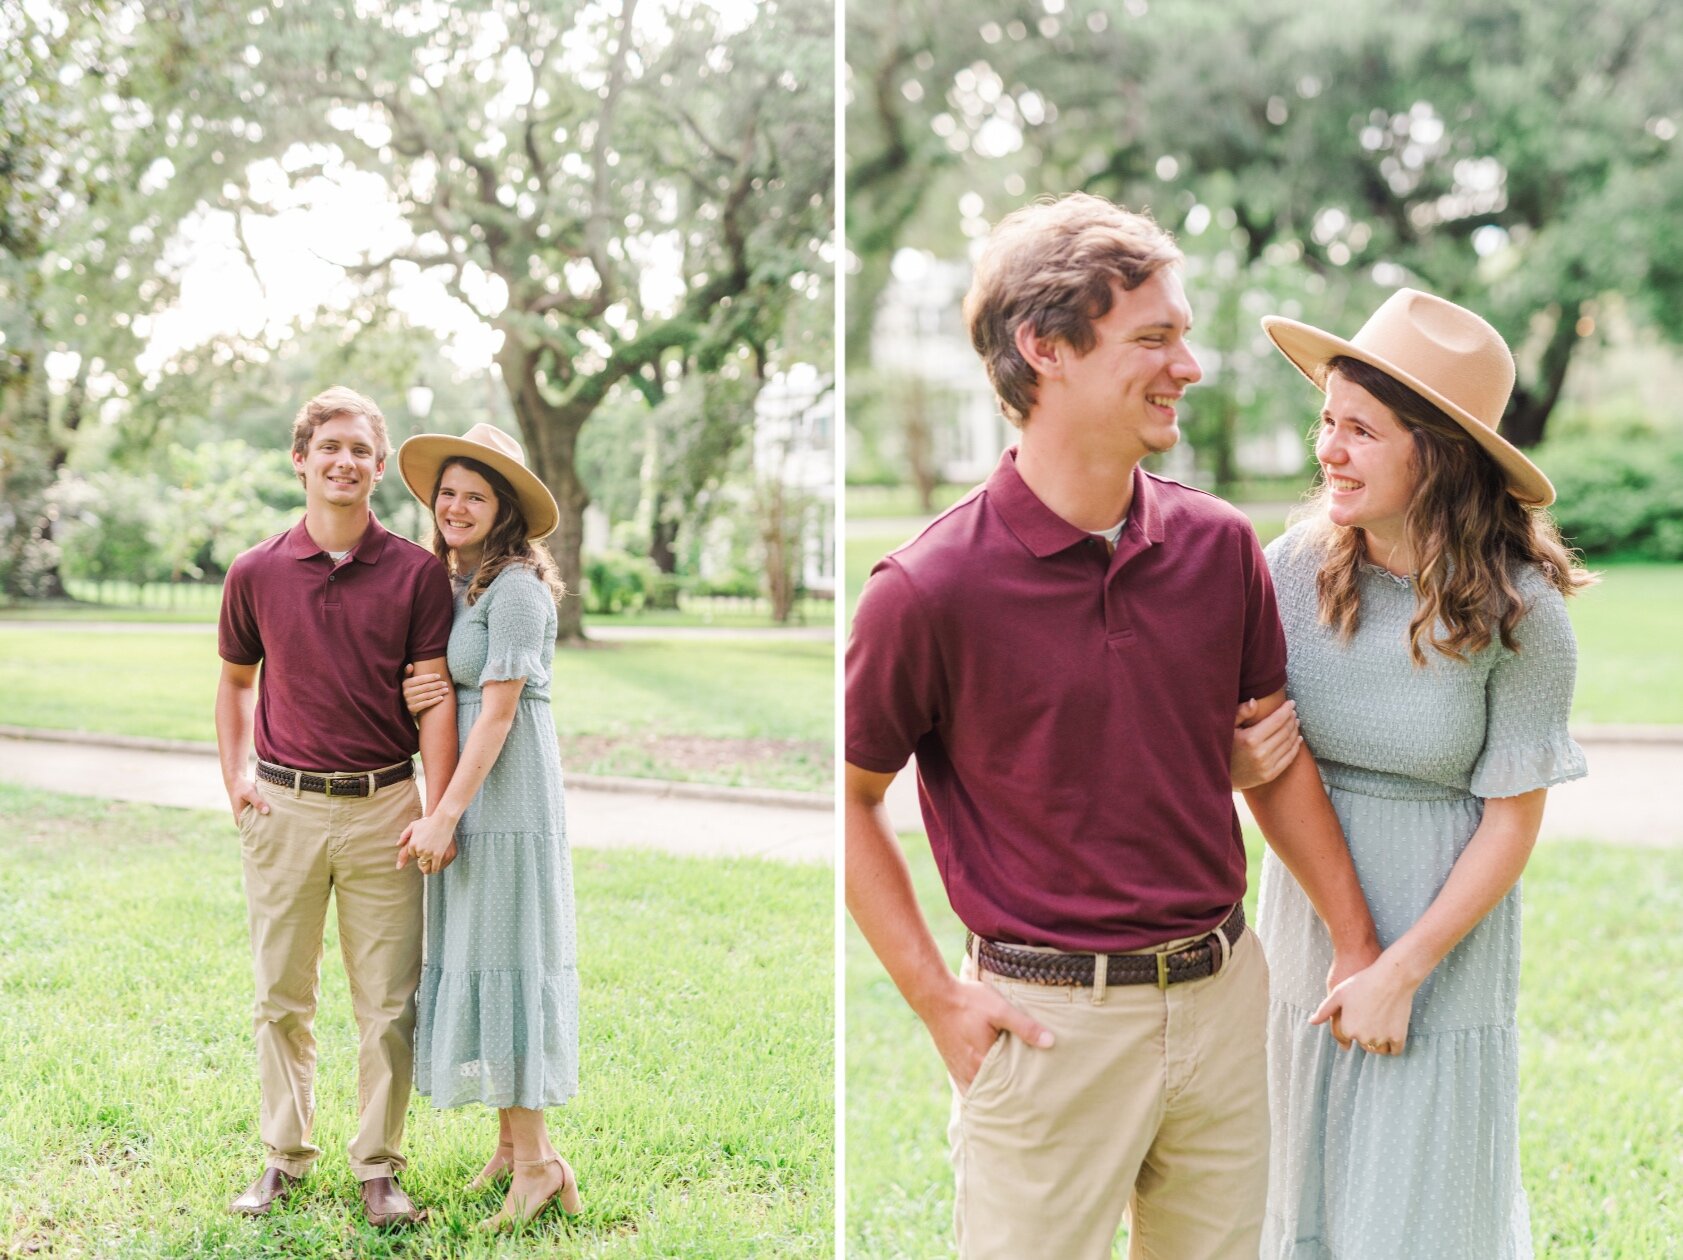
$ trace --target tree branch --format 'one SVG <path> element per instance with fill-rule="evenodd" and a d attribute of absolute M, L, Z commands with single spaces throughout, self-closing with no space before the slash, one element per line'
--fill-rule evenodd
<path fill-rule="evenodd" d="M 592 145 L 593 185 L 592 203 L 585 225 L 585 244 L 602 283 L 604 294 L 609 290 L 613 273 L 607 253 L 610 192 L 606 160 L 618 103 L 624 82 L 637 0 L 625 0 L 623 12 L 619 20 L 619 41 L 610 67 L 607 88 Z"/>

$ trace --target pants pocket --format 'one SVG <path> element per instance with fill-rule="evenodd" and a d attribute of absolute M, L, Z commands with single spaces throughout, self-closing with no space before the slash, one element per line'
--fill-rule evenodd
<path fill-rule="evenodd" d="M 963 1098 L 966 1106 L 1003 1093 L 1009 1085 L 1012 1044 L 1016 1039 L 1009 1031 L 1000 1030 L 977 1070 L 968 1090 L 964 1091 Z"/>

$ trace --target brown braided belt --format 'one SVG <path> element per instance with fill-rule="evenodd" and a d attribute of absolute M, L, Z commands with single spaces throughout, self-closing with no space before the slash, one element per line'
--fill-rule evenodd
<path fill-rule="evenodd" d="M 265 783 L 336 797 L 368 797 L 380 788 L 412 778 L 414 774 L 413 761 L 407 761 L 377 771 L 329 774 L 325 775 L 295 770 L 259 760 L 257 764 L 257 778 Z"/>
<path fill-rule="evenodd" d="M 1107 955 L 1106 980 L 1108 985 L 1154 984 L 1159 987 L 1212 976 L 1222 968 L 1224 953 L 1215 933 L 1225 937 L 1231 950 L 1245 926 L 1242 906 L 1236 906 L 1225 922 L 1198 943 L 1173 953 Z M 1095 970 L 1094 954 L 1044 953 L 980 940 L 976 947 L 982 969 L 1005 978 L 1050 985 L 1093 985 Z M 967 951 L 973 938 L 967 935 Z"/>

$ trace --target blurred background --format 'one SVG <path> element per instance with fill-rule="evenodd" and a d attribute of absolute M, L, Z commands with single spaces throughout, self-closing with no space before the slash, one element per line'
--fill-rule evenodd
<path fill-rule="evenodd" d="M 1010 438 L 963 330 L 959 309 L 975 252 L 994 220 L 1039 195 L 1086 190 L 1152 213 L 1188 254 L 1185 275 L 1204 380 L 1185 400 L 1184 440 L 1156 469 L 1251 505 L 1266 536 L 1311 479 L 1306 431 L 1317 400 L 1258 329 L 1261 314 L 1279 313 L 1350 335 L 1395 287 L 1418 286 L 1474 308 L 1496 325 L 1517 353 L 1519 382 L 1501 429 L 1548 470 L 1561 492 L 1557 515 L 1566 534 L 1593 556 L 1683 561 L 1683 235 L 1683 94 L 1671 69 L 1683 53 L 1683 24 L 1653 0 L 1419 3 L 1150 3 L 1146 0 L 1036 0 L 1032 4 L 864 3 L 847 6 L 848 518 L 927 515 L 985 476 Z"/>
<path fill-rule="evenodd" d="M 552 547 L 576 599 L 563 607 L 563 638 L 577 635 L 588 613 L 677 612 L 687 598 L 729 597 L 770 624 L 827 615 L 833 588 L 833 8 L 826 0 L 432 5 L 54 3 L 34 0 L 0 18 L 0 88 L 4 93 L 0 215 L 0 594 L 12 601 L 60 596 L 184 606 L 207 591 L 135 591 L 136 584 L 214 585 L 235 553 L 282 527 L 302 503 L 285 455 L 293 412 L 326 384 L 349 383 L 383 405 L 395 439 L 491 421 L 517 434 L 564 510 Z M 412 536 L 424 525 L 395 476 L 377 494 L 381 517 Z"/>

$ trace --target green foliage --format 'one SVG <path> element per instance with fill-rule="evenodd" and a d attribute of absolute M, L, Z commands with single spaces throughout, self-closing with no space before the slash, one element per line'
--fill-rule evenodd
<path fill-rule="evenodd" d="M 593 613 L 619 613 L 642 608 L 661 575 L 648 558 L 613 549 L 587 555 L 585 562 L 585 588 L 582 593 L 587 610 Z"/>
<path fill-rule="evenodd" d="M 58 489 L 63 511 L 64 564 L 68 575 L 102 581 L 120 578 L 138 582 L 162 581 L 171 575 L 159 546 L 168 519 L 163 481 L 154 475 L 103 472 L 85 479 L 67 480 Z"/>
<path fill-rule="evenodd" d="M 744 568 L 736 568 L 708 579 L 698 579 L 690 584 L 690 592 L 698 596 L 733 598 L 755 598 L 760 595 L 763 585 L 763 580 L 760 574 Z"/>
<path fill-rule="evenodd" d="M 176 273 L 161 263 L 172 229 L 198 198 L 181 190 L 190 180 L 159 183 L 160 173 L 196 171 L 199 160 L 160 122 L 195 85 L 178 74 L 170 51 L 179 29 L 174 22 L 140 22 L 134 10 L 109 0 L 9 7 L 0 46 L 0 500 L 0 590 L 12 595 L 58 593 L 54 506 L 48 492 L 85 421 L 107 403 L 117 406 L 143 386 L 136 360 L 146 313 L 174 299 Z"/>
<path fill-rule="evenodd" d="M 221 575 L 237 555 L 259 541 L 292 526 L 304 499 L 285 450 L 255 450 L 238 440 L 228 440 L 189 448 L 174 444 L 163 453 L 163 471 L 127 471 L 111 467 L 85 476 L 66 474 L 53 491 L 59 509 L 64 562 L 70 575 L 97 580 L 158 581 Z"/>
<path fill-rule="evenodd" d="M 1540 439 L 1570 365 L 1611 294 L 1675 342 L 1683 336 L 1683 256 L 1674 228 L 1683 193 L 1674 68 L 1683 51 L 1683 25 L 1640 0 L 1433 0 L 1405 7 L 1339 0 L 1265 0 L 1247 5 L 1096 3 L 1053 15 L 1025 0 L 1004 0 L 983 10 L 952 0 L 910 6 L 848 5 L 848 53 L 855 87 L 848 115 L 848 236 L 859 265 L 850 273 L 849 355 L 861 352 L 894 249 L 914 245 L 956 258 L 992 222 L 1038 195 L 1085 189 L 1152 212 L 1185 248 L 1199 343 L 1220 367 L 1189 400 L 1194 437 L 1218 448 L 1251 419 L 1241 391 L 1273 353 L 1257 331 L 1255 315 L 1275 311 L 1351 333 L 1390 289 L 1412 282 L 1484 313 L 1516 347 L 1521 372 L 1504 431 L 1524 444 Z"/>
<path fill-rule="evenodd" d="M 191 25 L 188 42 L 238 151 L 231 176 L 209 187 L 217 207 L 246 216 L 272 216 L 309 183 L 376 175 L 389 188 L 405 230 L 388 244 L 362 247 L 342 265 L 375 296 L 418 268 L 437 277 L 482 320 L 502 334 L 498 374 L 536 471 L 557 495 L 562 522 L 551 542 L 564 582 L 581 583 L 582 512 L 591 498 L 575 458 L 580 431 L 602 406 L 622 397 L 660 404 L 676 372 L 722 377 L 746 355 L 757 361 L 830 358 L 823 320 L 790 314 L 797 305 L 825 307 L 833 177 L 833 9 L 822 0 L 760 5 L 744 15 L 706 3 L 627 6 L 513 6 L 494 0 L 410 10 L 306 0 L 278 7 L 258 1 L 208 9 Z M 577 634 L 579 603 L 563 607 L 562 635 Z M 740 432 L 752 411 L 732 417 Z"/>
<path fill-rule="evenodd" d="M 124 431 L 111 456 L 143 465 L 161 442 L 239 437 L 263 446 L 305 398 L 337 379 L 378 397 L 394 422 L 403 386 L 421 382 L 438 393 L 434 425 L 452 432 L 485 418 L 521 433 L 534 467 L 556 493 L 564 520 L 552 543 L 565 580 L 578 586 L 582 512 L 591 496 L 573 464 L 581 427 L 610 399 L 659 406 L 681 376 L 730 382 L 791 361 L 829 363 L 834 169 L 833 8 L 826 0 L 794 0 L 751 6 L 647 0 L 619 5 L 513 5 L 497 0 L 420 7 L 263 0 L 145 11 L 111 0 L 74 4 L 31 4 L 0 44 L 0 437 L 21 439 L 0 470 L 11 511 L 1 516 L 0 581 L 47 566 L 55 555 L 42 495 L 73 448 L 74 421 L 109 399 Z M 187 247 L 224 233 L 248 253 L 274 221 L 332 196 L 393 227 L 348 233 L 330 259 L 343 273 L 293 328 L 245 324 L 143 370 L 136 361 L 145 334 L 173 299 Z M 495 399 L 437 378 L 434 338 L 409 326 L 392 291 L 423 271 L 442 283 L 470 315 L 501 333 Z M 670 486 L 652 521 L 697 507 L 705 478 Z M 58 350 L 78 374 L 55 404 L 47 391 L 45 357 Z M 752 408 L 724 406 L 726 449 L 750 425 Z"/>
<path fill-rule="evenodd" d="M 1683 436 L 1635 436 L 1587 437 L 1548 442 L 1538 453 L 1539 462 L 1555 485 L 1558 497 L 1552 512 L 1566 539 L 1592 557 L 1618 556 L 1666 561 L 1683 561 Z"/>

